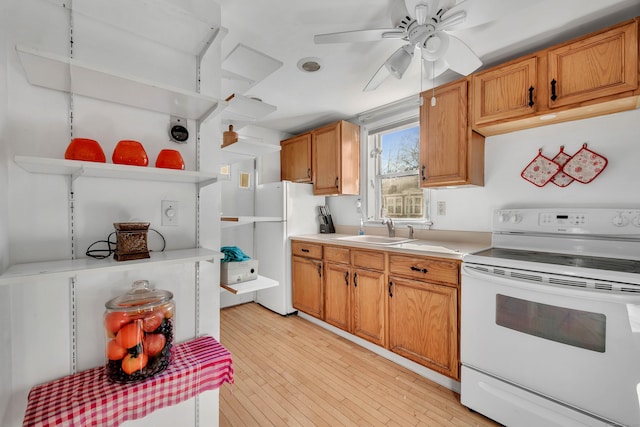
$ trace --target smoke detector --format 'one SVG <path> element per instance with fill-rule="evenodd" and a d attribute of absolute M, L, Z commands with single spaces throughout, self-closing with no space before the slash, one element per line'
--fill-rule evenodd
<path fill-rule="evenodd" d="M 301 71 L 311 73 L 315 72 L 320 71 L 322 67 L 322 63 L 320 59 L 315 57 L 306 57 L 308 58 L 303 58 L 298 61 L 297 66 Z"/>

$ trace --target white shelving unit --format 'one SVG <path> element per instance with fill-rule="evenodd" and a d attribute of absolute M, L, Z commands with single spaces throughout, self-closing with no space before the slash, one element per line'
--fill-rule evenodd
<path fill-rule="evenodd" d="M 64 175 L 71 175 L 74 179 L 82 176 L 87 177 L 110 178 L 168 182 L 199 184 L 204 187 L 217 181 L 217 174 L 194 171 L 187 171 L 161 168 L 99 163 L 95 162 L 23 156 L 15 156 L 14 160 L 21 167 L 27 171 L 33 173 Z"/>
<path fill-rule="evenodd" d="M 234 217 L 228 216 L 221 216 L 221 227 L 225 228 L 230 227 L 248 224 L 252 224 L 258 222 L 279 222 L 283 219 L 279 217 L 267 217 L 245 216 L 238 216 Z"/>
<path fill-rule="evenodd" d="M 110 0 L 106 2 L 98 2 L 91 0 L 48 0 L 49 2 L 65 8 L 70 9 L 74 12 L 115 28 L 178 50 L 198 56 L 212 41 L 216 37 L 218 29 L 212 23 L 205 20 L 201 14 L 185 10 L 168 0 Z M 165 23 L 168 19 L 172 24 L 169 32 Z"/>
<path fill-rule="evenodd" d="M 203 120 L 213 114 L 217 114 L 226 106 L 226 102 L 205 95 L 118 73 L 74 59 L 17 44 L 16 49 L 29 82 L 33 85 L 116 103 L 190 119 Z"/>
<path fill-rule="evenodd" d="M 268 278 L 263 276 L 258 275 L 257 279 L 245 282 L 238 283 L 233 285 L 221 284 L 221 288 L 234 294 L 237 295 L 245 294 L 253 292 L 278 286 L 279 282 Z"/>
<path fill-rule="evenodd" d="M 150 252 L 151 258 L 126 261 L 116 261 L 112 259 L 99 259 L 87 258 L 17 264 L 10 266 L 0 277 L 0 285 L 8 285 L 38 278 L 48 278 L 71 277 L 79 273 L 97 273 L 125 271 L 147 266 L 151 264 L 164 265 L 203 261 L 212 262 L 223 257 L 220 252 L 203 248 Z"/>
<path fill-rule="evenodd" d="M 280 145 L 269 144 L 262 142 L 262 139 L 244 136 L 239 136 L 237 142 L 222 147 L 221 152 L 221 164 L 231 164 L 269 154 L 279 152 L 281 148 Z"/>

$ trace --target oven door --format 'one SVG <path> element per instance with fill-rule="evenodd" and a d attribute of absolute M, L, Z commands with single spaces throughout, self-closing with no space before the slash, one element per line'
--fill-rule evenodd
<path fill-rule="evenodd" d="M 462 272 L 461 333 L 461 359 L 463 366 L 569 406 L 577 410 L 625 425 L 640 425 L 639 391 L 640 387 L 640 294 L 578 288 L 560 283 L 574 283 L 571 277 L 502 268 L 498 269 L 464 262 Z M 463 404 L 465 378 L 462 374 Z"/>

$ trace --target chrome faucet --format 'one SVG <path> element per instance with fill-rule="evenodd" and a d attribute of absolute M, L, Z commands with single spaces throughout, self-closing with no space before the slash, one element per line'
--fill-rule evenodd
<path fill-rule="evenodd" d="M 393 221 L 390 217 L 383 218 L 382 223 L 382 224 L 386 224 L 388 229 L 388 233 L 389 237 L 395 237 L 395 227 Z"/>
<path fill-rule="evenodd" d="M 407 227 L 409 231 L 408 239 L 413 239 L 414 237 L 414 229 L 413 225 L 408 224 Z"/>

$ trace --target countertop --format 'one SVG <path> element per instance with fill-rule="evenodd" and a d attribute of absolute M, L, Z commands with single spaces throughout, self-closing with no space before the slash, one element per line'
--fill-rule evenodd
<path fill-rule="evenodd" d="M 477 239 L 471 238 L 470 241 L 460 241 L 459 237 L 454 239 L 440 239 L 436 240 L 426 239 L 416 239 L 410 243 L 418 244 L 427 247 L 443 247 L 454 252 L 441 251 L 433 250 L 415 249 L 393 245 L 384 245 L 367 243 L 344 240 L 337 239 L 341 237 L 353 236 L 353 234 L 345 234 L 333 233 L 331 234 L 313 234 L 290 236 L 290 240 L 296 240 L 335 246 L 355 247 L 372 250 L 378 250 L 390 252 L 450 259 L 461 260 L 465 254 L 479 251 L 491 247 L 490 239 Z"/>

